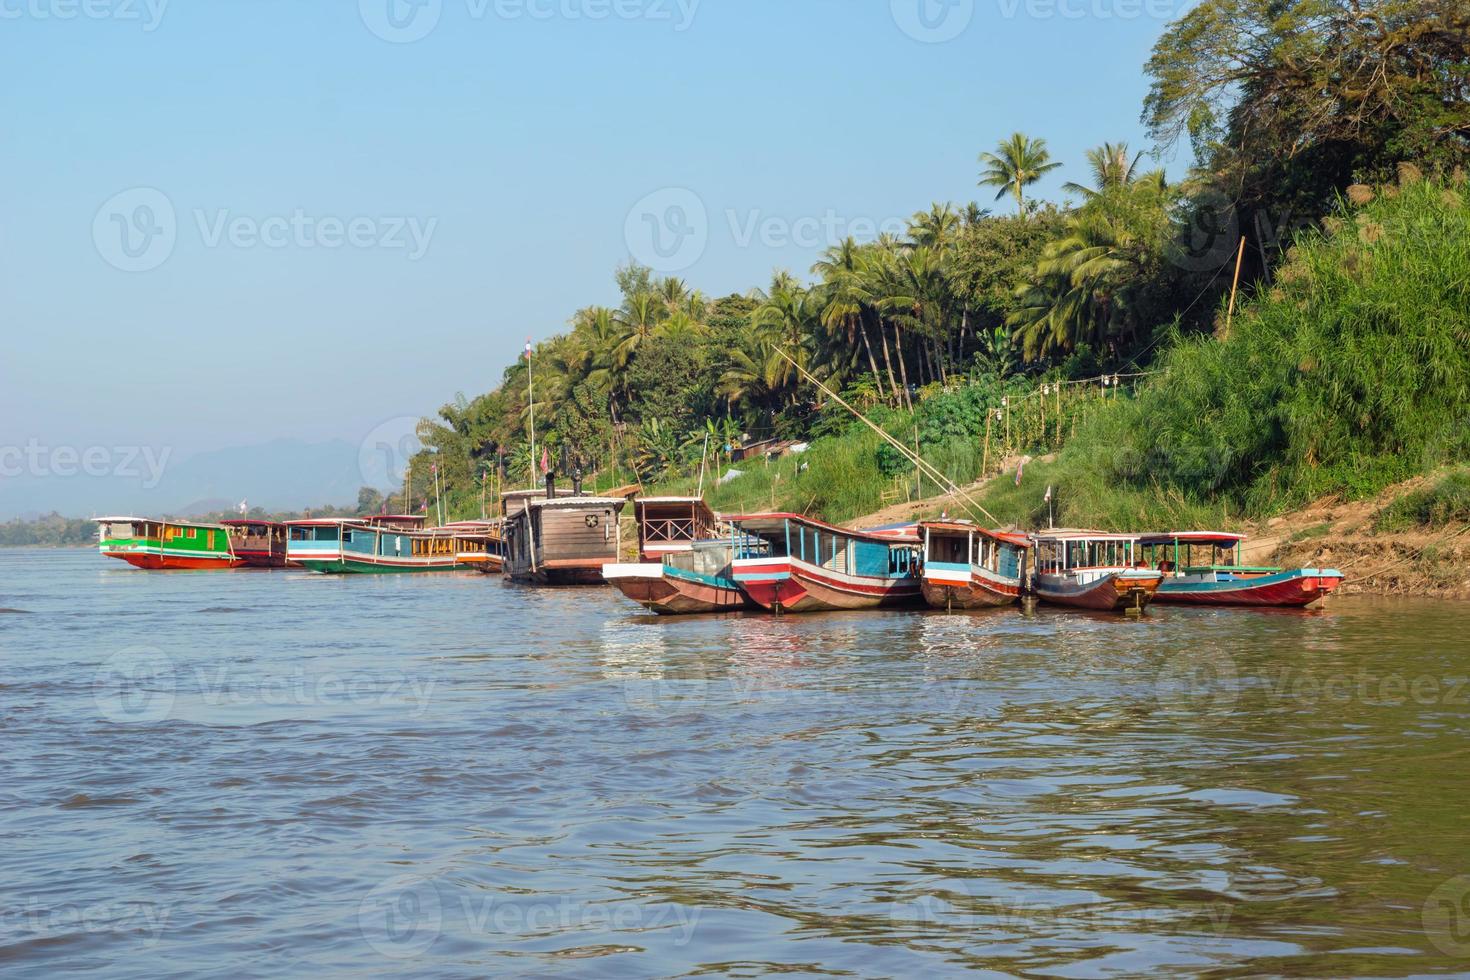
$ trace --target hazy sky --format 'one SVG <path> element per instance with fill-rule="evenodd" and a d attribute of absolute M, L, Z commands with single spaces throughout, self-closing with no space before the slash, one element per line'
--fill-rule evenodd
<path fill-rule="evenodd" d="M 487 390 L 526 341 L 559 331 L 578 306 L 614 300 L 613 267 L 636 256 L 714 295 L 765 283 L 776 266 L 804 274 L 822 247 L 850 232 L 862 237 L 937 200 L 990 199 L 976 184 L 977 154 L 1017 128 L 1044 138 L 1066 166 L 1038 189 L 1054 198 L 1065 179 L 1085 180 L 1082 151 L 1107 139 L 1145 145 L 1138 120 L 1148 48 L 1185 0 L 174 0 L 0 0 L 0 277 L 0 445 L 167 446 L 177 455 L 283 437 L 360 439 L 386 419 L 429 413 L 456 393 Z"/>

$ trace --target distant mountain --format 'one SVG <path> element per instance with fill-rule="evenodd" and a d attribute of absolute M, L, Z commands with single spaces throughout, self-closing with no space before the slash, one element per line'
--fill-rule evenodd
<path fill-rule="evenodd" d="M 127 461 L 115 456 L 108 476 L 31 473 L 0 476 L 0 521 L 25 514 L 58 512 L 73 517 L 121 513 L 189 515 L 233 508 L 243 500 L 271 511 L 355 502 L 361 486 L 390 487 L 395 483 L 384 465 L 365 453 L 361 461 L 359 448 L 344 440 L 312 444 L 286 438 L 263 444 L 211 451 L 180 459 L 158 454 Z"/>

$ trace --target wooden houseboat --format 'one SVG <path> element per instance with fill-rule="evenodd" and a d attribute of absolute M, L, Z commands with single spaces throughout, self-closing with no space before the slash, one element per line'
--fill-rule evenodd
<path fill-rule="evenodd" d="M 287 529 L 286 524 L 260 519 L 235 519 L 222 521 L 229 535 L 234 555 L 246 566 L 264 568 L 281 568 L 288 564 L 286 553 Z"/>
<path fill-rule="evenodd" d="M 523 492 L 507 502 L 504 533 L 505 551 L 504 569 L 513 580 L 552 585 L 597 585 L 603 583 L 602 567 L 619 559 L 621 543 L 619 518 L 626 499 L 573 495 L 558 496 L 549 480 L 546 492 Z"/>
<path fill-rule="evenodd" d="M 121 516 L 94 518 L 99 528 L 99 552 L 104 556 L 125 561 L 137 567 L 152 570 L 185 569 L 193 570 L 234 568 L 243 563 L 233 552 L 228 529 L 222 525 Z"/>
<path fill-rule="evenodd" d="M 1242 565 L 1239 559 L 1244 535 L 1210 531 L 1188 531 L 1145 535 L 1139 542 L 1148 564 L 1164 573 L 1164 578 L 1156 596 L 1158 603 L 1276 607 L 1305 607 L 1325 597 L 1342 583 L 1344 575 L 1336 569 L 1294 569 Z"/>
<path fill-rule="evenodd" d="M 1053 530 L 1034 535 L 1035 557 L 1034 591 L 1041 599 L 1054 604 L 1094 610 L 1142 612 L 1152 600 L 1163 580 L 1163 572 L 1147 567 L 1141 559 L 1137 535 L 1117 534 L 1083 530 Z"/>
<path fill-rule="evenodd" d="M 422 516 L 376 515 L 371 517 L 314 519 L 288 522 L 287 558 L 314 571 L 331 574 L 382 574 L 456 571 L 464 567 L 459 562 L 458 542 L 454 533 L 442 529 L 424 530 Z"/>
<path fill-rule="evenodd" d="M 922 586 L 924 598 L 932 607 L 967 609 L 1013 605 L 1022 593 L 1031 541 L 1026 535 L 988 530 L 968 521 L 943 520 L 920 523 L 924 544 Z"/>
<path fill-rule="evenodd" d="M 843 528 L 795 514 L 772 513 L 726 518 L 732 527 L 733 577 L 753 602 L 777 613 L 825 610 L 845 610 L 914 604 L 921 600 L 921 545 L 915 524 L 861 531 Z"/>
<path fill-rule="evenodd" d="M 749 599 L 734 578 L 732 570 L 733 546 L 729 539 L 694 542 L 688 549 L 666 554 L 661 562 L 646 562 L 639 564 L 608 564 L 603 567 L 604 579 L 627 597 L 660 615 L 698 614 L 737 611 L 751 606 Z"/>
<path fill-rule="evenodd" d="M 638 533 L 639 556 L 643 562 L 659 562 L 667 555 L 691 550 L 695 542 L 716 538 L 717 517 L 701 497 L 658 497 L 634 499 L 633 506 Z"/>

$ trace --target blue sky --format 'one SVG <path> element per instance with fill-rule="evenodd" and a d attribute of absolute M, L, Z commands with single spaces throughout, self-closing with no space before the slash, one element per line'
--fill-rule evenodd
<path fill-rule="evenodd" d="M 1055 198 L 1064 179 L 1083 180 L 1082 151 L 1107 139 L 1146 145 L 1138 120 L 1148 50 L 1182 0 L 984 0 L 193 0 L 0 0 L 0 206 L 0 274 L 4 280 L 0 445 L 156 446 L 180 455 L 280 438 L 360 440 L 389 419 L 431 413 L 457 391 L 486 391 L 526 340 L 556 333 L 579 306 L 614 300 L 613 267 L 648 251 L 658 221 L 685 247 L 651 255 L 709 294 L 746 290 L 780 266 L 804 273 L 830 236 L 865 232 L 941 200 L 990 199 L 976 184 L 977 154 L 1017 128 L 1046 139 L 1065 167 L 1038 189 Z"/>

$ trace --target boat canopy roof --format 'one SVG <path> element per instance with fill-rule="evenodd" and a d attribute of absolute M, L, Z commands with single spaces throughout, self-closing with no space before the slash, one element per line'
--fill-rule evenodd
<path fill-rule="evenodd" d="M 1138 534 L 1117 533 L 1080 529 L 1052 529 L 1034 533 L 1032 537 L 1034 542 L 1094 541 L 1105 542 L 1136 542 L 1140 539 Z"/>
<path fill-rule="evenodd" d="M 285 526 L 284 522 L 278 522 L 265 519 L 233 519 L 225 520 L 221 522 L 224 526 L 231 527 L 244 527 L 263 526 L 272 528 Z"/>
<path fill-rule="evenodd" d="M 539 509 L 550 508 L 607 507 L 618 511 L 627 504 L 626 499 L 606 497 L 574 496 L 568 496 L 564 497 L 560 496 L 551 499 L 535 500 L 528 500 L 528 506 Z"/>
<path fill-rule="evenodd" d="M 770 513 L 736 516 L 727 516 L 725 520 L 743 530 L 757 534 L 774 534 L 783 533 L 788 522 L 799 524 L 819 530 L 856 539 L 888 543 L 918 543 L 919 538 L 916 524 L 893 525 L 888 527 L 860 530 L 845 528 L 801 515 L 786 513 Z"/>
<path fill-rule="evenodd" d="M 988 529 L 967 520 L 941 520 L 921 522 L 918 527 L 934 531 L 967 534 L 972 532 L 1020 548 L 1029 549 L 1033 543 L 1030 537 L 1023 533 Z"/>
<path fill-rule="evenodd" d="M 702 513 L 712 515 L 712 511 L 702 497 L 644 497 L 635 499 L 634 503 L 640 509 L 654 508 L 662 510 L 667 509 L 676 509 L 681 511 L 693 509 Z"/>
<path fill-rule="evenodd" d="M 421 526 L 426 523 L 427 519 L 425 515 L 400 515 L 381 514 L 377 515 L 368 515 L 353 519 L 367 524 L 376 525 L 408 524 L 414 526 Z"/>
<path fill-rule="evenodd" d="M 1176 543 L 1230 548 L 1245 540 L 1245 535 L 1227 532 L 1211 531 L 1185 531 L 1179 532 L 1150 533 L 1141 537 L 1138 542 L 1143 545 L 1167 545 Z"/>
<path fill-rule="evenodd" d="M 351 518 L 328 518 L 298 519 L 285 522 L 288 527 L 303 526 L 327 526 L 350 525 L 367 527 L 367 523 L 360 518 L 353 517 Z"/>
<path fill-rule="evenodd" d="M 101 524 L 119 524 L 123 523 L 140 524 L 164 524 L 177 527 L 191 527 L 207 529 L 224 530 L 225 525 L 207 522 L 147 517 L 118 516 L 91 518 L 93 522 Z"/>

